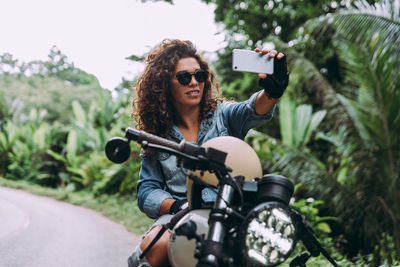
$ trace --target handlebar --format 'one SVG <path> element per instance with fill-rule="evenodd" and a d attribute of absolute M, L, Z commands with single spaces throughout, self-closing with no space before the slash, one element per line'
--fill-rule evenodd
<path fill-rule="evenodd" d="M 132 140 L 137 142 L 141 144 L 145 141 L 151 144 L 154 144 L 166 147 L 187 154 L 191 156 L 198 156 L 204 154 L 204 149 L 197 145 L 192 143 L 189 143 L 183 140 L 179 143 L 173 141 L 168 139 L 164 138 L 142 131 L 132 128 L 128 127 L 125 131 L 125 136 L 128 140 Z"/>
<path fill-rule="evenodd" d="M 232 170 L 229 167 L 224 165 L 227 153 L 210 147 L 208 148 L 204 148 L 196 144 L 187 142 L 183 140 L 179 143 L 142 131 L 129 127 L 125 129 L 125 136 L 128 140 L 127 141 L 119 137 L 112 138 L 106 145 L 105 150 L 108 159 L 116 163 L 121 163 L 125 161 L 129 158 L 131 151 L 130 153 L 129 141 L 134 141 L 140 144 L 144 148 L 152 148 L 159 151 L 173 154 L 184 160 L 183 165 L 186 168 L 191 169 L 221 171 L 228 172 Z"/>
<path fill-rule="evenodd" d="M 183 140 L 179 143 L 160 137 L 149 133 L 132 128 L 128 127 L 125 131 L 125 136 L 128 140 L 132 140 L 141 143 L 144 141 L 155 144 L 167 147 L 178 151 L 183 152 L 184 147 L 185 145 L 185 141 Z"/>

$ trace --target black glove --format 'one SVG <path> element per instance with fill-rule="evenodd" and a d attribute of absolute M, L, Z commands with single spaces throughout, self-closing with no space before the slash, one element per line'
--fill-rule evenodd
<path fill-rule="evenodd" d="M 274 63 L 274 73 L 267 75 L 267 77 L 263 79 L 259 78 L 259 85 L 264 88 L 267 95 L 273 98 L 280 98 L 283 94 L 287 87 L 289 82 L 289 73 L 287 70 L 286 55 L 282 58 L 278 60 L 275 56 Z"/>
<path fill-rule="evenodd" d="M 175 214 L 179 212 L 181 210 L 187 207 L 187 202 L 189 202 L 185 199 L 181 199 L 183 200 L 176 200 L 171 206 L 169 212 L 169 214 Z"/>

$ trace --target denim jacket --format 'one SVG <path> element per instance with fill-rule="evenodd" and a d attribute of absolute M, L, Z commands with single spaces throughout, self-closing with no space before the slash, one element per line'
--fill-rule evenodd
<path fill-rule="evenodd" d="M 151 218 L 156 218 L 160 216 L 160 207 L 162 202 L 168 198 L 181 199 L 186 198 L 186 177 L 182 168 L 178 167 L 176 161 L 176 156 L 162 153 L 156 158 L 143 155 L 137 188 L 138 203 L 139 209 Z M 255 103 L 257 95 L 263 91 L 259 91 L 251 96 L 247 101 L 241 102 L 232 102 L 226 101 L 219 104 L 215 111 L 211 111 L 205 120 L 201 123 L 196 144 L 200 145 L 208 140 L 218 136 L 233 136 L 243 140 L 250 129 L 259 126 L 272 118 L 275 107 L 267 115 L 257 115 L 255 112 Z M 179 142 L 184 138 L 178 128 L 174 125 L 170 134 L 170 139 Z M 207 202 L 212 200 L 214 192 L 209 189 L 202 192 L 202 199 Z"/>

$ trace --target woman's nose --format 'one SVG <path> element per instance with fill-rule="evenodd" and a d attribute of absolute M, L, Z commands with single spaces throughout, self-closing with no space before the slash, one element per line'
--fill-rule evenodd
<path fill-rule="evenodd" d="M 198 83 L 194 75 L 192 75 L 191 78 L 190 84 L 188 85 L 194 84 L 192 85 L 196 85 Z"/>

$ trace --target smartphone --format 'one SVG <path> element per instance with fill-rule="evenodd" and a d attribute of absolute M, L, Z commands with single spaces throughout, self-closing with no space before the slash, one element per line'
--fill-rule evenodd
<path fill-rule="evenodd" d="M 269 58 L 269 54 L 263 54 L 259 53 L 249 50 L 238 49 L 234 49 L 233 54 L 232 69 L 235 71 L 247 72 L 258 73 L 273 74 L 274 58 Z"/>

